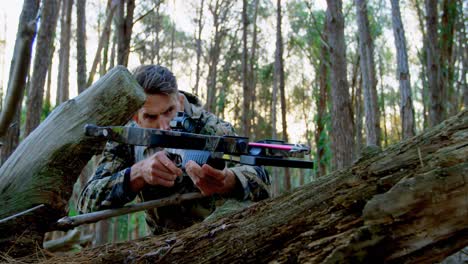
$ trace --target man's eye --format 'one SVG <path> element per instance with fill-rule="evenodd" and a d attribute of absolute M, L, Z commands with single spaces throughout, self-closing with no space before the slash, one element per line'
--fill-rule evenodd
<path fill-rule="evenodd" d="M 175 108 L 174 107 L 170 107 L 169 109 L 164 112 L 164 114 L 170 114 Z"/>
<path fill-rule="evenodd" d="M 145 117 L 147 119 L 157 119 L 157 115 L 152 115 L 146 114 Z"/>

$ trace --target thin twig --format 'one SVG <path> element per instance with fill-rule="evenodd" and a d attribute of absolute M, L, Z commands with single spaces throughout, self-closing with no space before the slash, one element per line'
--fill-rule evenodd
<path fill-rule="evenodd" d="M 44 204 L 40 204 L 40 205 L 34 207 L 21 212 L 11 216 L 5 218 L 0 220 L 0 224 L 3 224 L 15 218 L 22 216 L 31 212 L 39 209 L 45 206 Z"/>

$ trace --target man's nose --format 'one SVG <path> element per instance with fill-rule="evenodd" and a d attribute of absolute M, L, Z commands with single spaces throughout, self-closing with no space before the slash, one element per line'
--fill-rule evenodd
<path fill-rule="evenodd" d="M 163 119 L 162 121 L 161 119 L 160 125 L 160 129 L 165 130 L 171 130 L 170 124 L 170 120 Z"/>

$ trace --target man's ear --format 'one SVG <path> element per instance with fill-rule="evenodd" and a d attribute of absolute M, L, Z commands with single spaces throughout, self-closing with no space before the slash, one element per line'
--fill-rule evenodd
<path fill-rule="evenodd" d="M 179 93 L 178 96 L 179 104 L 180 108 L 179 111 L 183 112 L 184 110 L 185 96 L 181 93 Z"/>
<path fill-rule="evenodd" d="M 137 112 L 133 115 L 132 120 L 137 123 L 138 123 L 139 119 L 138 118 L 138 112 Z"/>

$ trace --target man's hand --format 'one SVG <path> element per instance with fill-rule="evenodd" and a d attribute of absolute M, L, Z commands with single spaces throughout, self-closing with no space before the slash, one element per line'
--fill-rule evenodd
<path fill-rule="evenodd" d="M 172 160 L 169 159 L 165 151 L 159 151 L 150 157 L 139 162 L 135 164 L 131 167 L 130 182 L 130 187 L 132 191 L 137 192 L 141 190 L 145 185 L 159 185 L 167 187 L 172 187 L 177 177 L 182 175 L 182 170 L 177 167 Z"/>
<path fill-rule="evenodd" d="M 235 190 L 236 182 L 236 177 L 232 171 L 227 168 L 223 170 L 218 170 L 214 168 L 207 164 L 200 166 L 194 161 L 188 161 L 185 167 L 187 174 L 190 176 L 195 185 L 199 188 L 203 195 L 209 196 L 216 193 L 219 194 L 226 194 L 230 193 Z"/>

